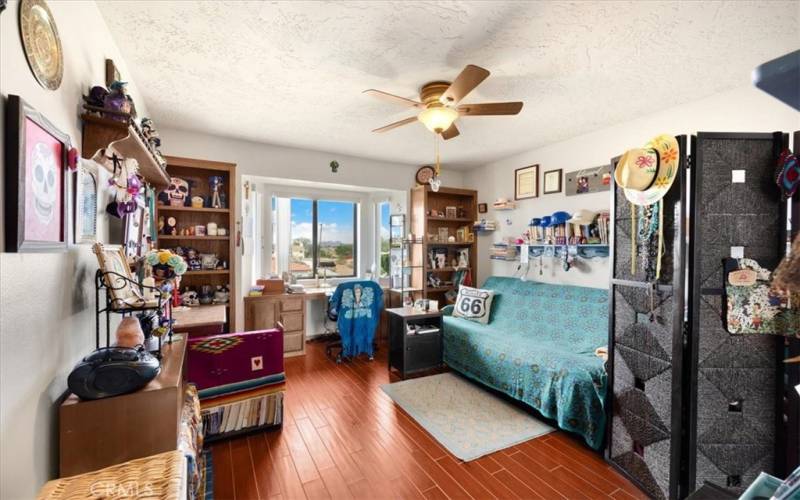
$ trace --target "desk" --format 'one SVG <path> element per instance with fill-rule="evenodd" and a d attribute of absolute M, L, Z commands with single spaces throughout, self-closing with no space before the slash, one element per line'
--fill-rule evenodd
<path fill-rule="evenodd" d="M 227 306 L 223 304 L 216 304 L 193 307 L 180 306 L 172 309 L 172 317 L 175 321 L 173 328 L 175 332 L 187 332 L 192 337 L 222 334 L 227 320 Z"/>

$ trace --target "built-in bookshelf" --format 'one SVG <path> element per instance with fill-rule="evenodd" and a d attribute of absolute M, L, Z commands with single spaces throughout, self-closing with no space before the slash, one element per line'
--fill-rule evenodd
<path fill-rule="evenodd" d="M 215 254 L 221 263 L 213 269 L 204 268 L 197 270 L 189 270 L 181 277 L 180 291 L 190 288 L 199 292 L 204 285 L 209 285 L 213 291 L 217 285 L 227 286 L 229 290 L 228 310 L 226 315 L 228 323 L 225 331 L 236 332 L 236 279 L 235 224 L 234 209 L 236 202 L 235 165 L 230 163 L 167 156 L 167 172 L 170 178 L 178 178 L 188 182 L 190 188 L 188 204 L 174 206 L 159 200 L 156 204 L 156 219 L 159 224 L 159 233 L 156 247 L 174 250 L 178 247 L 195 249 L 198 254 Z M 223 182 L 218 190 L 222 202 L 220 207 L 215 207 L 210 201 L 213 194 L 210 180 L 211 176 L 220 176 Z M 164 234 L 163 226 L 170 217 L 175 220 L 176 234 Z M 217 230 L 224 229 L 225 234 L 207 235 L 209 223 L 216 224 Z M 199 197 L 203 199 L 203 206 L 191 206 L 191 197 Z M 203 226 L 207 234 L 197 234 L 198 226 Z M 188 234 L 191 227 L 195 234 Z"/>
<path fill-rule="evenodd" d="M 411 247 L 411 288 L 419 291 L 415 296 L 438 300 L 440 306 L 451 303 L 456 290 L 453 282 L 458 274 L 469 273 L 474 285 L 477 274 L 477 245 L 473 225 L 477 217 L 477 191 L 457 188 L 440 187 L 435 193 L 427 184 L 411 189 L 410 232 L 414 239 L 419 239 L 422 243 Z M 467 266 L 458 266 L 458 256 L 460 250 L 468 251 Z M 431 260 L 431 252 L 435 256 Z M 452 265 L 455 258 L 456 265 Z"/>

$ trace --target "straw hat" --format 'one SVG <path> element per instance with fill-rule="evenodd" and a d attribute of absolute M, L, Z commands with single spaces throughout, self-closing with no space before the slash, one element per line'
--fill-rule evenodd
<path fill-rule="evenodd" d="M 568 222 L 578 225 L 589 225 L 593 223 L 596 216 L 596 213 L 592 211 L 584 209 L 579 209 Z"/>
<path fill-rule="evenodd" d="M 615 168 L 614 175 L 617 185 L 623 188 L 626 198 L 633 204 L 643 206 L 651 205 L 664 197 L 671 187 L 677 175 L 680 155 L 679 145 L 674 137 L 666 134 L 662 134 L 653 138 L 642 148 L 636 148 L 625 152 Z"/>

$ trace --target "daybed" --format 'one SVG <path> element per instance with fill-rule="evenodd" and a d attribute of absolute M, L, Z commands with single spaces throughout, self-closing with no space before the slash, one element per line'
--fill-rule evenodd
<path fill-rule="evenodd" d="M 482 288 L 496 291 L 489 322 L 485 325 L 451 315 L 452 307 L 444 309 L 444 363 L 466 376 L 523 402 L 539 411 L 543 416 L 555 420 L 561 428 L 581 435 L 592 448 L 600 449 L 604 436 L 607 377 L 603 360 L 595 355 L 595 348 L 608 344 L 608 294 L 607 290 L 570 286 L 545 284 L 506 277 L 490 277 Z"/>

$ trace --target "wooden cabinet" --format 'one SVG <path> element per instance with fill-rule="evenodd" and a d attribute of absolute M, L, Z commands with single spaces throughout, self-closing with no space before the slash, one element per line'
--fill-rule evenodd
<path fill-rule="evenodd" d="M 91 401 L 83 401 L 73 394 L 69 395 L 60 408 L 59 415 L 60 437 L 60 476 L 65 477 L 96 470 L 131 460 L 177 449 L 180 431 L 180 416 L 184 399 L 184 363 L 186 352 L 186 335 L 174 335 L 172 344 L 164 343 L 162 350 L 161 372 L 140 391 L 123 395 Z"/>
<path fill-rule="evenodd" d="M 251 297 L 244 297 L 245 319 L 245 331 L 252 331 L 273 328 L 279 322 L 284 326 L 284 356 L 288 357 L 305 354 L 305 313 L 306 307 L 304 295 L 276 294 Z"/>

